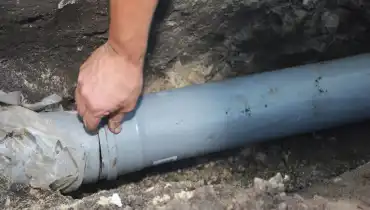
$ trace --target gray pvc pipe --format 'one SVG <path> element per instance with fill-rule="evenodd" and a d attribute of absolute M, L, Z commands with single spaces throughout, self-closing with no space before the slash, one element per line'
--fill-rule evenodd
<path fill-rule="evenodd" d="M 145 95 L 139 102 L 137 109 L 125 118 L 122 132 L 117 135 L 110 133 L 107 128 L 100 129 L 98 135 L 90 135 L 85 132 L 83 126 L 74 113 L 57 112 L 43 114 L 52 119 L 73 138 L 84 146 L 88 154 L 84 179 L 84 183 L 94 182 L 100 179 L 114 179 L 119 175 L 139 170 L 151 166 L 185 158 L 236 147 L 249 143 L 301 133 L 308 132 L 363 120 L 370 118 L 370 54 L 366 54 L 347 58 L 320 63 L 301 66 L 201 85 L 197 85 Z"/>

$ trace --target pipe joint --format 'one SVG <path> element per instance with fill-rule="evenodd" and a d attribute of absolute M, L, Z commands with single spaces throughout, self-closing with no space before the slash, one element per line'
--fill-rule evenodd
<path fill-rule="evenodd" d="M 100 170 L 100 175 L 99 179 L 103 179 L 112 180 L 116 179 L 118 175 L 117 166 L 118 150 L 117 152 L 116 136 L 112 133 L 109 130 L 106 126 L 104 128 L 100 129 L 98 135 L 99 139 L 100 151 L 100 157 L 101 161 Z"/>

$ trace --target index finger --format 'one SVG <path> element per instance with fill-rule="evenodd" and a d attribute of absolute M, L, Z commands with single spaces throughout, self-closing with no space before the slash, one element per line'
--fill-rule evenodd
<path fill-rule="evenodd" d="M 86 106 L 82 96 L 80 92 L 80 86 L 77 86 L 76 90 L 75 91 L 75 98 L 76 108 L 78 113 L 82 118 L 86 110 Z"/>

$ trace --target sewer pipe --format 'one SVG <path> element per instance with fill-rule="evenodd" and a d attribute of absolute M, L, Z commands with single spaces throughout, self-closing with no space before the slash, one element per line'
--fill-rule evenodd
<path fill-rule="evenodd" d="M 83 183 L 90 183 L 103 179 L 112 180 L 123 174 L 135 171 L 151 166 L 209 153 L 237 147 L 250 143 L 319 130 L 354 122 L 370 119 L 370 53 L 356 56 L 324 62 L 289 68 L 277 71 L 261 73 L 222 81 L 192 86 L 144 95 L 139 101 L 137 109 L 124 118 L 122 133 L 116 135 L 112 134 L 106 127 L 101 128 L 96 136 L 86 133 L 82 124 L 76 117 L 76 113 L 56 112 L 42 113 L 47 117 L 54 120 L 56 124 L 84 147 L 87 153 L 85 171 Z"/>

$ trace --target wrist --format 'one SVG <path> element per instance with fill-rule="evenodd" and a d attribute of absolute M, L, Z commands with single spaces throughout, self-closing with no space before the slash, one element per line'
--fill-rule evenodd
<path fill-rule="evenodd" d="M 119 55 L 124 57 L 130 61 L 132 63 L 136 65 L 142 65 L 144 61 L 144 59 L 146 52 L 146 44 L 141 43 L 136 41 L 137 42 L 125 42 L 118 39 L 113 38 L 109 38 L 107 42 L 107 43 L 112 50 Z"/>

